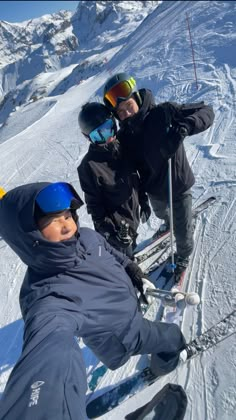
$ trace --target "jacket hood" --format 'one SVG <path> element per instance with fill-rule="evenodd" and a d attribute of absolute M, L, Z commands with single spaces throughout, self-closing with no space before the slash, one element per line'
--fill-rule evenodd
<path fill-rule="evenodd" d="M 49 274 L 55 274 L 74 266 L 76 243 L 76 237 L 64 242 L 51 242 L 46 240 L 38 229 L 34 219 L 34 215 L 35 199 L 38 193 L 45 187 L 51 183 L 47 182 L 41 182 L 20 186 L 8 192 L 0 201 L 0 235 L 26 265 L 36 271 Z"/>

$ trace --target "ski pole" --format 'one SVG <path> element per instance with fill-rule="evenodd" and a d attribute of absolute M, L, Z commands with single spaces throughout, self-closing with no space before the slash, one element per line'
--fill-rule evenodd
<path fill-rule="evenodd" d="M 173 245 L 174 245 L 173 225 L 173 206 L 172 187 L 172 171 L 171 158 L 169 158 L 168 161 L 168 175 L 169 203 L 169 207 L 170 213 L 169 217 L 170 221 L 170 233 L 171 253 L 171 270 L 173 273 L 175 269 L 174 256 L 174 249 Z"/>
<path fill-rule="evenodd" d="M 144 292 L 148 295 L 150 295 L 157 299 L 160 298 L 160 299 L 164 296 L 172 297 L 173 299 L 178 293 L 178 295 L 182 295 L 185 299 L 186 303 L 188 303 L 190 305 L 198 305 L 200 302 L 200 296 L 195 292 L 184 292 L 177 290 L 179 289 L 171 290 L 167 290 L 161 289 L 155 288 L 157 289 L 146 288 L 148 289 Z"/>

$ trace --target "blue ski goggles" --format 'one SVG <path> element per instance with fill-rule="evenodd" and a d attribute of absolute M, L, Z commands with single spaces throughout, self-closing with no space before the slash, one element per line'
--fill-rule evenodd
<path fill-rule="evenodd" d="M 84 203 L 75 190 L 70 184 L 62 182 L 56 182 L 58 183 L 53 183 L 47 186 L 38 193 L 35 200 L 37 204 L 41 210 L 44 214 L 57 213 L 69 209 L 75 210 L 81 207 Z"/>
<path fill-rule="evenodd" d="M 114 122 L 112 119 L 108 119 L 102 124 L 98 127 L 89 133 L 89 138 L 93 144 L 102 144 L 106 143 L 109 138 L 114 136 L 115 134 L 114 126 Z"/>

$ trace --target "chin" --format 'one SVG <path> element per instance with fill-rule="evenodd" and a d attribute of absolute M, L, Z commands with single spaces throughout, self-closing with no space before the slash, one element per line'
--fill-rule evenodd
<path fill-rule="evenodd" d="M 117 138 L 115 137 L 110 137 L 107 141 L 106 143 L 108 144 L 112 142 Z"/>
<path fill-rule="evenodd" d="M 60 239 L 60 242 L 69 240 L 73 238 L 74 236 L 75 238 L 75 236 L 74 232 L 73 234 L 65 236 L 64 237 Z"/>

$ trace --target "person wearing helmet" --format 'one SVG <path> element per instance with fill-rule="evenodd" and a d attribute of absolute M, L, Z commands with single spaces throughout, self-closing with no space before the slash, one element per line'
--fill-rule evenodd
<path fill-rule="evenodd" d="M 139 176 L 137 172 L 123 154 L 119 143 L 116 138 L 117 128 L 114 117 L 107 107 L 100 103 L 92 102 L 84 105 L 79 114 L 79 124 L 81 131 L 90 143 L 88 151 L 77 169 L 81 186 L 84 193 L 88 212 L 92 217 L 95 229 L 103 235 L 111 245 L 131 256 L 136 245 L 137 231 L 141 217 L 143 222 L 147 221 L 151 213 L 150 207 L 149 207 L 147 194 L 142 193 Z"/>
<path fill-rule="evenodd" d="M 151 285 L 137 264 L 111 246 L 99 233 L 91 229 L 80 227 L 75 211 L 81 207 L 83 202 L 71 184 L 63 182 L 40 182 L 19 186 L 3 194 L 0 200 L 0 235 L 27 267 L 20 293 L 20 306 L 24 324 L 24 332 L 22 353 L 10 375 L 1 399 L 0 410 L 0 420 L 31 419 L 37 420 L 42 419 L 70 420 L 86 419 L 86 372 L 80 348 L 74 337 L 82 337 L 84 342 L 107 367 L 114 370 L 125 364 L 132 355 L 151 353 L 153 357 L 152 365 L 157 375 L 167 373 L 174 369 L 178 364 L 180 352 L 186 348 L 185 340 L 178 325 L 161 322 L 152 322 L 143 318 L 136 291 L 137 288 L 145 300 L 145 287 Z"/>
<path fill-rule="evenodd" d="M 212 107 L 203 103 L 179 104 L 172 102 L 167 102 L 156 105 L 151 91 L 147 89 L 138 90 L 134 78 L 126 73 L 118 73 L 108 79 L 104 87 L 104 103 L 120 122 L 120 129 L 117 135 L 125 154 L 139 172 L 144 190 L 148 195 L 155 215 L 160 219 L 165 220 L 163 224 L 154 236 L 158 236 L 162 232 L 169 229 L 169 210 L 168 171 L 168 160 L 171 159 L 172 167 L 173 211 L 173 218 L 177 252 L 175 256 L 176 267 L 175 271 L 177 279 L 186 268 L 193 249 L 192 208 L 192 199 L 191 188 L 195 181 L 194 176 L 189 164 L 184 147 L 183 142 L 186 137 L 205 131 L 213 124 L 214 114 Z"/>

